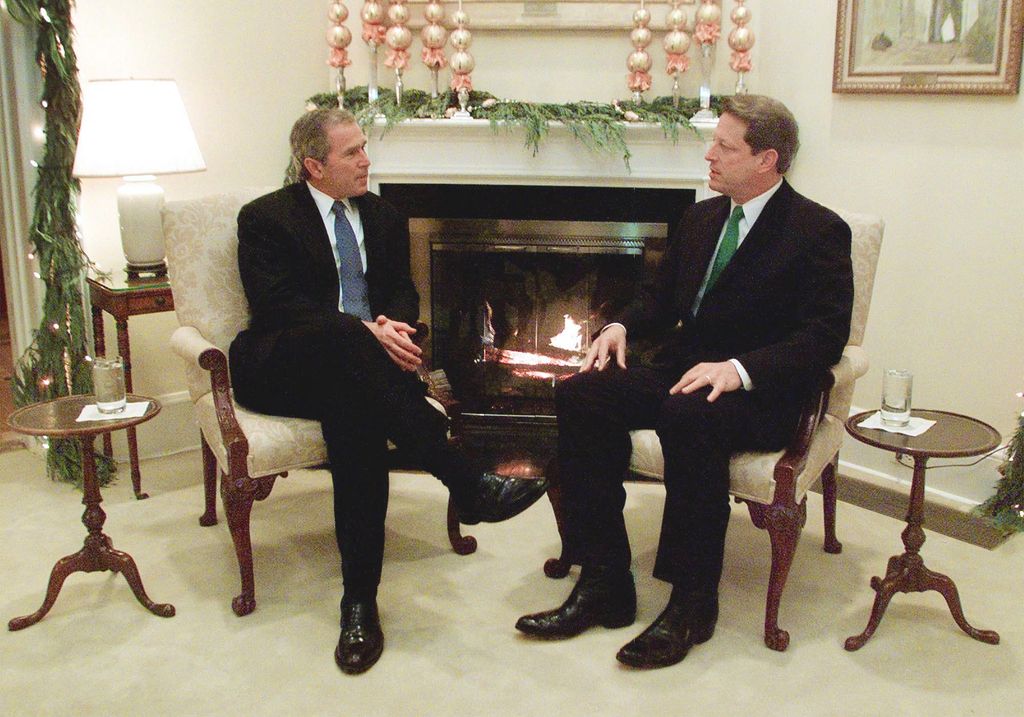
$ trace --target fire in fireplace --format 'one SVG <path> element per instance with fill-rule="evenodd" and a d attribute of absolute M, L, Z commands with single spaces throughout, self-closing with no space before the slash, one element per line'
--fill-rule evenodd
<path fill-rule="evenodd" d="M 553 388 L 559 380 L 578 371 L 592 335 L 639 292 L 644 273 L 644 241 L 664 237 L 664 225 L 636 223 L 596 222 L 456 220 L 412 220 L 412 231 L 429 244 L 433 366 L 443 368 L 466 411 L 477 414 L 552 415 Z"/>

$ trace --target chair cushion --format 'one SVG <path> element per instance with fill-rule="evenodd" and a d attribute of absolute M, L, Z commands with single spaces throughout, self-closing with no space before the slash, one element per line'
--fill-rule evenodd
<path fill-rule="evenodd" d="M 315 420 L 269 415 L 248 410 L 233 402 L 236 418 L 249 443 L 247 466 L 250 477 L 257 477 L 276 474 L 297 469 L 328 464 L 328 459 L 320 422 Z M 211 391 L 204 395 L 194 404 L 199 425 L 222 471 L 226 473 L 228 464 L 227 450 L 222 440 Z M 426 398 L 440 412 L 445 413 L 443 406 L 431 397 Z"/>
<path fill-rule="evenodd" d="M 765 504 L 772 503 L 775 488 L 774 467 L 785 451 L 772 452 L 745 452 L 734 455 L 730 461 L 730 494 L 743 499 Z M 833 416 L 826 415 L 816 432 L 804 471 L 797 477 L 795 501 L 799 502 L 814 483 L 839 449 L 843 439 L 843 428 L 841 422 Z M 664 473 L 664 464 L 660 442 L 655 431 L 651 429 L 631 431 L 633 451 L 631 457 L 630 470 L 643 477 L 662 480 Z"/>

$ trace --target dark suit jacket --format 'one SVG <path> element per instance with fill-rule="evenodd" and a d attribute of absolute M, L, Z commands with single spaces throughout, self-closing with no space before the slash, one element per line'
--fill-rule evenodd
<path fill-rule="evenodd" d="M 340 282 L 329 238 L 306 182 L 298 182 L 256 199 L 242 208 L 238 218 L 238 261 L 241 278 L 251 312 L 249 327 L 234 340 L 231 348 L 232 370 L 241 373 L 258 372 L 260 359 L 270 354 L 282 330 L 305 324 L 316 324 L 325 317 L 338 314 Z M 366 276 L 372 313 L 412 324 L 418 319 L 419 299 L 410 275 L 408 224 L 404 217 L 390 204 L 374 194 L 353 198 L 359 209 L 367 258 Z"/>
<path fill-rule="evenodd" d="M 626 326 L 630 340 L 669 332 L 680 323 L 660 352 L 663 360 L 681 373 L 700 361 L 739 360 L 750 375 L 756 393 L 795 399 L 805 394 L 808 383 L 838 361 L 848 339 L 853 299 L 850 228 L 837 214 L 795 192 L 785 180 L 769 202 L 714 286 L 706 293 L 695 318 L 690 312 L 730 209 L 730 199 L 721 195 L 690 206 L 674 231 L 654 282 L 617 320 Z"/>

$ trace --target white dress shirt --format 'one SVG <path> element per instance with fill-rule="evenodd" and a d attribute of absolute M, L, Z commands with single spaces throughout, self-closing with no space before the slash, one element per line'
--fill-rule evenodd
<path fill-rule="evenodd" d="M 335 232 L 335 217 L 333 207 L 335 200 L 307 182 L 308 187 L 320 214 L 330 241 L 335 263 L 336 269 L 340 271 L 340 259 Z M 348 197 L 340 200 L 345 208 L 345 214 L 353 230 L 359 248 L 364 274 L 367 267 L 367 261 L 363 229 L 358 208 Z M 344 311 L 344 298 L 339 284 L 339 311 Z"/>

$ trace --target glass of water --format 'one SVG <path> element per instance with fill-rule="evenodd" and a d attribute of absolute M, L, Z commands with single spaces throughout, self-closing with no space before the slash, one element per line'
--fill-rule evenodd
<path fill-rule="evenodd" d="M 122 356 L 108 358 L 96 357 L 93 361 L 92 374 L 97 408 L 100 413 L 109 414 L 119 413 L 125 409 L 126 403 L 126 396 L 124 374 L 124 366 Z"/>
<path fill-rule="evenodd" d="M 884 424 L 895 427 L 902 427 L 908 425 L 910 419 L 913 375 L 910 371 L 903 369 L 886 369 L 883 378 L 881 417 Z"/>

